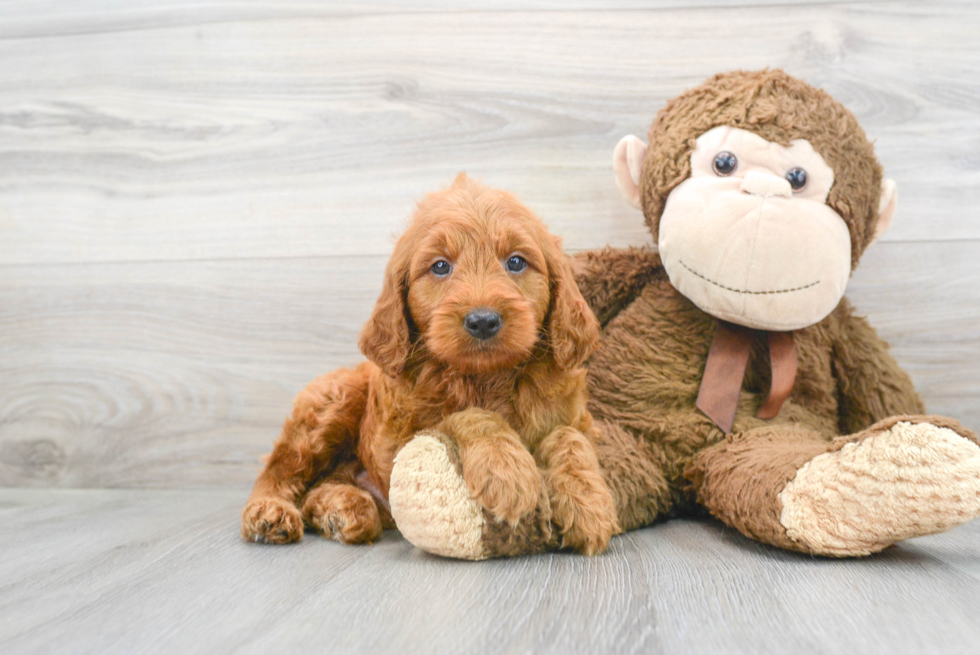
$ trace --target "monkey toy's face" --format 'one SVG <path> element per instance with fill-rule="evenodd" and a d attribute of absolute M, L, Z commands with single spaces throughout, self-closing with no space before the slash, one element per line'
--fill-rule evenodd
<path fill-rule="evenodd" d="M 700 134 L 690 155 L 691 174 L 669 192 L 657 225 L 658 249 L 672 285 L 702 310 L 714 316 L 744 326 L 764 330 L 789 331 L 812 325 L 827 316 L 842 299 L 851 270 L 851 236 L 846 222 L 826 201 L 836 178 L 833 170 L 805 138 L 792 141 L 788 147 L 769 141 L 752 132 L 729 126 L 719 126 Z M 635 137 L 625 137 L 616 148 L 615 163 L 619 188 L 630 203 L 640 206 L 640 191 L 637 184 L 647 147 Z M 877 235 L 887 227 L 894 209 L 894 183 L 889 180 L 883 186 Z"/>
<path fill-rule="evenodd" d="M 787 148 L 745 130 L 724 126 L 709 130 L 698 138 L 691 159 L 691 176 L 671 191 L 660 220 L 658 244 L 662 260 L 673 286 L 703 310 L 720 318 L 758 329 L 793 330 L 819 321 L 836 306 L 843 294 L 851 269 L 849 232 L 843 219 L 825 202 L 834 180 L 834 172 L 806 140 L 796 140 Z"/>

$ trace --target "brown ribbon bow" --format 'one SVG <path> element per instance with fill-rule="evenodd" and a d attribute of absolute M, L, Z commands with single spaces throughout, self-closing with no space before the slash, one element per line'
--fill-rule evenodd
<path fill-rule="evenodd" d="M 720 321 L 711 346 L 697 401 L 697 407 L 727 434 L 731 432 L 744 376 L 756 330 Z M 797 372 L 797 357 L 792 332 L 768 332 L 772 380 L 769 396 L 757 413 L 757 418 L 770 419 L 777 416 L 784 402 L 792 390 Z"/>

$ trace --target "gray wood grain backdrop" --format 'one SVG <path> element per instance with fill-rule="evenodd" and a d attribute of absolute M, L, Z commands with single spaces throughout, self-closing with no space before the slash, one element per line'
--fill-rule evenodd
<path fill-rule="evenodd" d="M 238 488 L 250 484 L 296 393 L 315 375 L 358 360 L 355 337 L 376 296 L 390 245 L 420 195 L 449 183 L 459 169 L 518 193 L 574 250 L 648 242 L 640 216 L 618 199 L 610 168 L 611 149 L 624 133 L 643 134 L 663 101 L 720 70 L 777 66 L 827 89 L 857 113 L 901 194 L 895 226 L 868 254 L 852 281 L 850 297 L 891 343 L 932 409 L 980 429 L 980 8 L 975 2 L 669 2 L 508 1 L 483 9 L 448 0 L 367 3 L 51 0 L 0 3 L 0 486 Z"/>

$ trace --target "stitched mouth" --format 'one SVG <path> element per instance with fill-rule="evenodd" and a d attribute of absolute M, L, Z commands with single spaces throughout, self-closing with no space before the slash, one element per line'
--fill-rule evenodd
<path fill-rule="evenodd" d="M 736 289 L 719 283 L 706 277 L 688 266 L 681 259 L 680 263 L 683 267 L 693 274 L 709 283 L 722 289 L 741 294 L 756 295 L 768 295 L 789 293 L 807 289 L 815 286 L 819 284 L 819 280 L 806 285 L 793 288 L 785 289 L 758 291 Z"/>

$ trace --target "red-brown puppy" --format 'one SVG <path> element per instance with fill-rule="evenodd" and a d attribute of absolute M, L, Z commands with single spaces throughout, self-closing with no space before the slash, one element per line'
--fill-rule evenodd
<path fill-rule="evenodd" d="M 542 483 L 546 486 L 564 545 L 590 555 L 602 551 L 618 527 L 611 494 L 601 476 L 593 446 L 592 419 L 586 408 L 585 370 L 579 367 L 597 345 L 599 327 L 574 281 L 558 242 L 529 210 L 508 193 L 486 187 L 461 174 L 450 189 L 429 195 L 421 203 L 387 266 L 382 293 L 360 337 L 360 348 L 370 360 L 351 370 L 342 369 L 317 379 L 300 394 L 245 508 L 241 535 L 248 540 L 285 543 L 301 539 L 304 521 L 325 536 L 352 544 L 377 539 L 389 517 L 385 505 L 395 455 L 419 430 L 435 428 L 459 443 L 464 478 L 474 497 L 497 519 L 514 523 L 536 508 Z M 374 489 L 382 505 L 365 488 Z"/>

